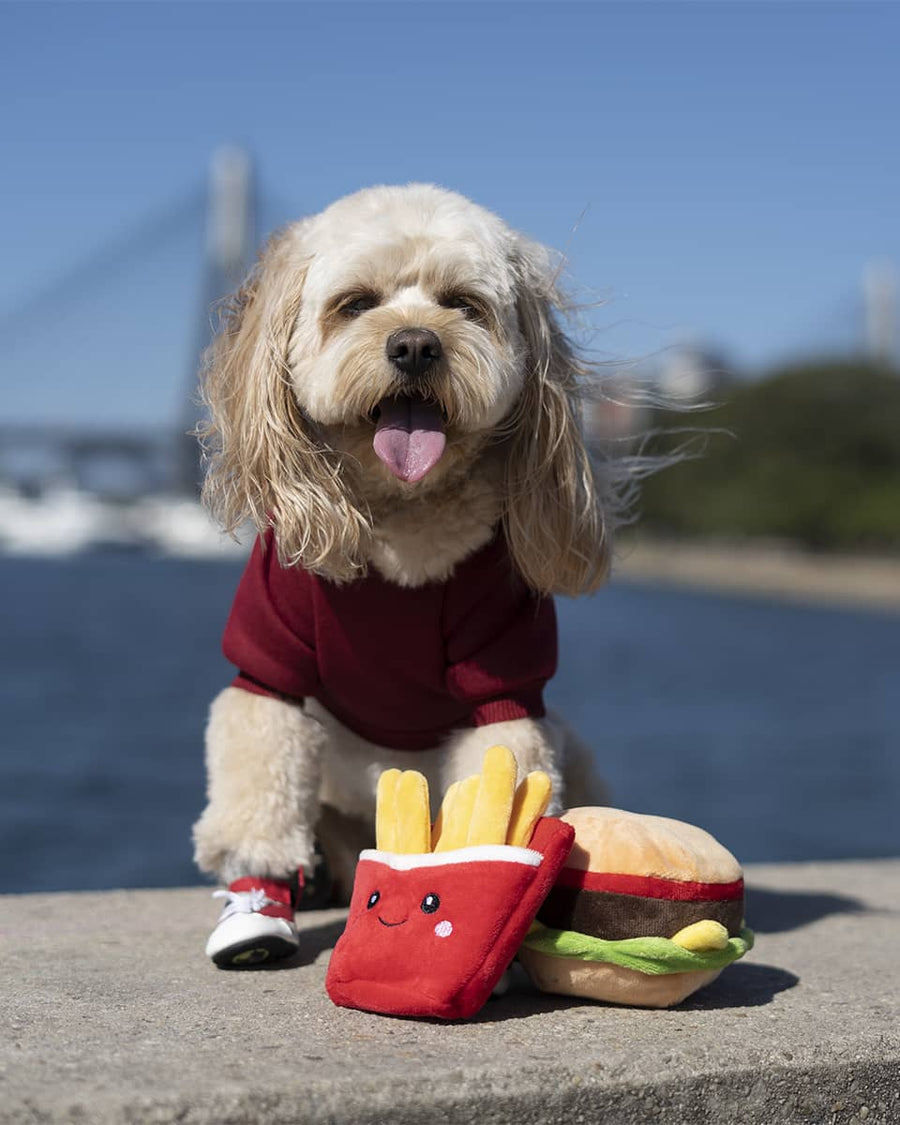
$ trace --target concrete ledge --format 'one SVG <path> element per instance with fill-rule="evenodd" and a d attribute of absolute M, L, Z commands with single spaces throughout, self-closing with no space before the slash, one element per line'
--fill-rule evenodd
<path fill-rule="evenodd" d="M 328 951 L 341 930 L 341 911 L 303 915 L 302 954 L 286 969 L 240 973 L 216 971 L 203 957 L 203 943 L 217 910 L 204 889 L 1 897 L 0 1122 L 159 1123 L 386 1122 L 605 1123 L 855 1123 L 895 1125 L 900 1121 L 900 973 L 897 955 L 900 912 L 900 861 L 748 867 L 748 919 L 759 935 L 755 951 L 679 1009 L 658 1012 L 618 1009 L 538 995 L 520 978 L 507 998 L 492 1001 L 477 1020 L 452 1025 L 380 1017 L 333 1007 L 322 989 Z"/>

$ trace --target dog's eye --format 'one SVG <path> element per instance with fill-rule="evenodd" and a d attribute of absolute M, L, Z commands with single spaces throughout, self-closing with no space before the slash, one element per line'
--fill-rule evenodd
<path fill-rule="evenodd" d="M 338 310 L 344 317 L 354 318 L 371 309 L 377 307 L 380 302 L 376 294 L 358 294 L 345 299 L 338 303 Z"/>
<path fill-rule="evenodd" d="M 467 294 L 450 294 L 440 297 L 438 302 L 442 307 L 460 310 L 468 319 L 481 319 L 484 314 L 482 307 L 477 301 Z"/>

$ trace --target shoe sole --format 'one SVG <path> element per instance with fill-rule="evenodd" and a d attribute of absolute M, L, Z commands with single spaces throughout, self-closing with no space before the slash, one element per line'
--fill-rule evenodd
<path fill-rule="evenodd" d="M 253 968 L 289 957 L 297 952 L 298 944 L 276 935 L 261 935 L 261 936 L 228 946 L 212 955 L 211 959 L 217 967 L 225 969 L 236 969 Z"/>

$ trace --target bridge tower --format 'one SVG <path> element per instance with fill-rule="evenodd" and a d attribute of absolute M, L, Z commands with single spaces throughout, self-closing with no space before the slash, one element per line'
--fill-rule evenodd
<path fill-rule="evenodd" d="M 215 304 L 239 286 L 251 264 L 257 240 L 256 196 L 252 160 L 245 150 L 235 147 L 223 147 L 215 152 L 210 165 L 205 251 L 201 283 L 200 312 L 191 360 L 188 407 L 179 439 L 178 475 L 177 486 L 181 492 L 191 495 L 198 493 L 202 479 L 199 445 L 196 438 L 186 433 L 195 427 L 202 408 L 198 405 L 197 376 L 202 354 L 210 343 L 216 324 Z"/>

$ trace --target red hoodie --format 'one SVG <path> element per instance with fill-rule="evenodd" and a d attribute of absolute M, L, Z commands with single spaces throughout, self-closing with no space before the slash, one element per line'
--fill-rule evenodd
<path fill-rule="evenodd" d="M 502 533 L 457 566 L 448 581 L 404 588 L 386 580 L 372 568 L 366 578 L 339 585 L 297 567 L 280 567 L 270 529 L 265 538 L 265 551 L 258 539 L 240 582 L 222 642 L 226 657 L 241 670 L 233 685 L 255 693 L 296 699 L 311 696 L 354 732 L 377 744 L 402 751 L 436 747 L 453 729 L 545 714 L 541 690 L 556 668 L 556 622 L 552 599 L 539 597 L 527 588 L 514 569 Z"/>

